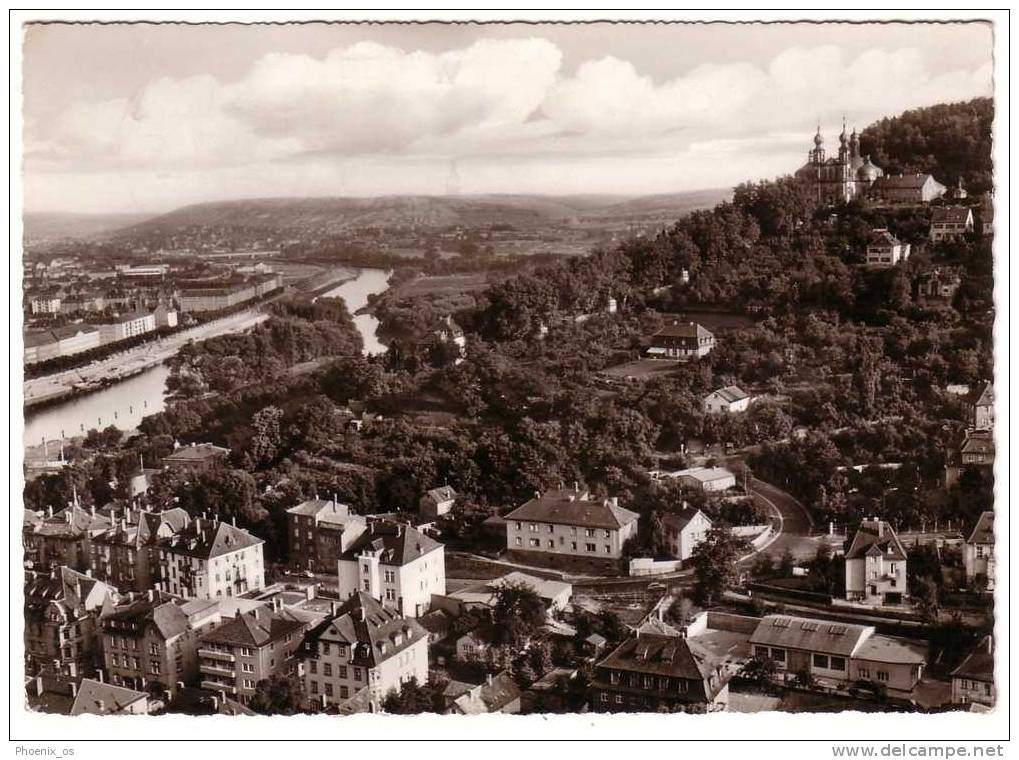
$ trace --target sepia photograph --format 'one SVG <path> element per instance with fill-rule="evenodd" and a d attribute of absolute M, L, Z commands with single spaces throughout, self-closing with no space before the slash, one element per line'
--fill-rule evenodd
<path fill-rule="evenodd" d="M 817 719 L 836 757 L 900 721 L 910 736 L 985 742 L 958 756 L 998 757 L 1007 731 L 1007 447 L 995 478 L 996 445 L 1007 446 L 1007 163 L 1007 62 L 1007 20 L 999 14 L 719 18 L 569 19 L 333 18 L 143 16 L 52 12 L 11 21 L 20 70 L 12 70 L 11 335 L 11 712 L 28 739 L 229 737 L 313 734 L 335 740 L 370 718 L 374 739 L 431 725 L 445 739 L 493 725 L 491 736 L 646 725 L 664 738 L 738 739 Z"/>

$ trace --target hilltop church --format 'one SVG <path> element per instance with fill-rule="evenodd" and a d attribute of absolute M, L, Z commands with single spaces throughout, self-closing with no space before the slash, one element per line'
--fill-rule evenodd
<path fill-rule="evenodd" d="M 819 125 L 813 140 L 814 148 L 808 152 L 808 162 L 795 173 L 797 178 L 807 181 L 816 193 L 816 201 L 822 205 L 844 202 L 866 197 L 875 181 L 884 176 L 883 170 L 871 163 L 869 156 L 861 158 L 859 140 L 855 129 L 847 136 L 844 122 L 839 139 L 838 157 L 827 158 Z"/>

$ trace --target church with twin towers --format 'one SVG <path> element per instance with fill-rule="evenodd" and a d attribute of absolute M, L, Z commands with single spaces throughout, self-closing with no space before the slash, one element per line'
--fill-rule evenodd
<path fill-rule="evenodd" d="M 817 195 L 817 202 L 823 205 L 848 202 L 868 195 L 874 182 L 885 175 L 883 170 L 872 163 L 869 156 L 861 157 L 859 139 L 855 129 L 847 136 L 844 118 L 837 156 L 827 157 L 819 124 L 813 140 L 814 147 L 808 152 L 807 163 L 797 170 L 796 177 L 808 182 Z"/>

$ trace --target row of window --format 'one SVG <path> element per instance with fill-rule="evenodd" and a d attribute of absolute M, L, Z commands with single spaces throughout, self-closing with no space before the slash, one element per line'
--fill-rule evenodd
<path fill-rule="evenodd" d="M 614 685 L 624 685 L 637 688 L 652 689 L 663 691 L 673 690 L 685 694 L 689 689 L 689 682 L 684 679 L 674 679 L 664 676 L 656 676 L 643 674 L 613 671 L 609 673 L 610 682 Z"/>
<path fill-rule="evenodd" d="M 330 678 L 333 674 L 333 668 L 331 663 L 325 662 L 322 668 L 322 675 Z M 340 665 L 337 669 L 337 676 L 342 679 L 348 679 L 348 666 Z M 363 670 L 359 667 L 353 667 L 353 681 L 361 681 L 363 677 Z M 318 662 L 315 660 L 309 660 L 309 673 L 313 675 L 318 675 Z"/>
<path fill-rule="evenodd" d="M 541 549 L 541 539 L 531 538 L 528 543 L 529 548 L 536 549 Z M 585 550 L 590 553 L 595 553 L 597 550 L 597 545 L 593 543 L 585 543 Z M 547 548 L 555 551 L 556 545 L 554 540 L 550 539 L 547 542 Z M 577 551 L 578 547 L 578 543 L 574 540 L 570 545 L 572 551 Z M 515 541 L 515 545 L 519 547 L 523 546 L 521 537 L 516 537 Z M 610 545 L 604 545 L 604 552 L 611 555 L 612 550 Z M 560 546 L 565 544 L 563 537 L 560 537 Z"/>
<path fill-rule="evenodd" d="M 348 699 L 350 695 L 350 690 L 348 686 L 344 685 L 339 685 L 339 697 L 342 699 Z M 334 696 L 333 684 L 326 681 L 323 685 L 323 693 L 328 697 Z M 312 694 L 319 695 L 319 682 L 312 680 L 310 683 L 310 690 Z"/>
<path fill-rule="evenodd" d="M 528 528 L 529 532 L 539 532 L 541 524 L 529 523 Z M 590 528 L 585 528 L 584 533 L 585 537 L 594 537 L 596 534 L 596 529 Z M 551 524 L 545 524 L 548 533 L 553 533 L 555 525 Z M 570 527 L 570 536 L 577 536 L 577 527 Z M 523 523 L 518 521 L 515 524 L 518 531 L 523 529 Z M 611 531 L 606 529 L 603 532 L 605 538 L 611 537 Z"/>

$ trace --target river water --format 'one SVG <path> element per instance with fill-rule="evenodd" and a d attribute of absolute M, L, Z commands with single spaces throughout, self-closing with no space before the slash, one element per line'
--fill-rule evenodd
<path fill-rule="evenodd" d="M 34 446 L 82 434 L 92 428 L 101 429 L 112 424 L 125 431 L 132 431 L 145 416 L 159 412 L 164 408 L 165 383 L 170 371 L 164 363 L 101 390 L 79 396 L 32 413 L 25 421 L 24 442 L 26 446 Z M 361 269 L 356 277 L 324 293 L 320 297 L 343 297 L 351 314 L 367 304 L 368 295 L 384 292 L 388 285 L 389 272 L 376 269 Z M 369 314 L 354 316 L 354 322 L 362 336 L 365 354 L 385 353 L 386 348 L 377 337 L 378 321 Z M 56 456 L 56 448 L 49 453 Z"/>

